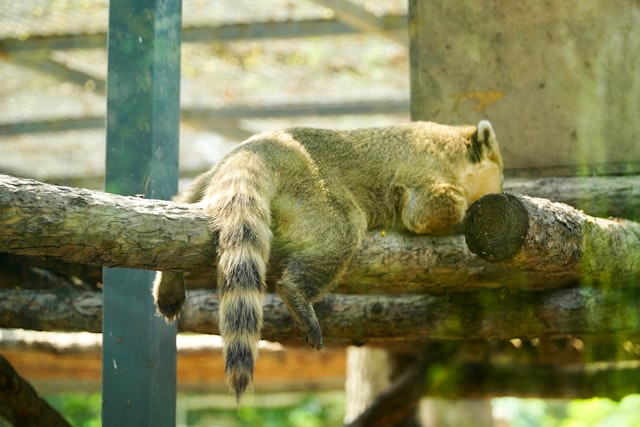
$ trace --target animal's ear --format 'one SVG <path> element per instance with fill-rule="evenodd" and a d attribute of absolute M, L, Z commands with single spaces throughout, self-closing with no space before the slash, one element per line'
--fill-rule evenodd
<path fill-rule="evenodd" d="M 478 123 L 476 133 L 478 142 L 487 146 L 489 146 L 492 140 L 496 139 L 495 133 L 491 124 L 488 120 L 483 120 Z"/>
<path fill-rule="evenodd" d="M 496 150 L 497 145 L 496 136 L 491 123 L 487 120 L 483 120 L 478 123 L 475 131 L 471 137 L 470 143 L 468 146 L 468 152 L 469 160 L 473 163 L 478 163 L 489 153 Z"/>

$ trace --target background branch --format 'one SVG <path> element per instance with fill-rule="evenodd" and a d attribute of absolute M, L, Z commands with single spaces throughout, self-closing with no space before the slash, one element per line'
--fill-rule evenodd
<path fill-rule="evenodd" d="M 330 294 L 315 306 L 326 342 L 336 345 L 369 344 L 400 348 L 411 348 L 415 343 L 430 340 L 509 340 L 516 337 L 545 338 L 618 336 L 624 338 L 640 336 L 640 318 L 637 314 L 637 308 L 640 304 L 640 291 L 633 289 L 619 289 L 567 288 L 533 292 L 498 290 L 487 290 L 470 293 L 403 295 L 358 295 Z M 0 294 L 0 327 L 53 331 L 80 331 L 101 332 L 102 302 L 101 294 L 96 292 L 56 291 L 24 291 L 2 290 Z M 218 334 L 218 298 L 215 292 L 199 290 L 188 292 L 187 301 L 178 324 L 179 331 Z M 262 338 L 287 344 L 303 345 L 303 337 L 278 295 L 267 294 L 264 301 L 265 321 Z"/>
<path fill-rule="evenodd" d="M 19 374 L 11 365 L 4 356 L 0 354 L 0 415 L 15 426 L 36 426 L 69 427 L 70 425 L 65 419 L 42 398 L 38 394 L 32 386 L 24 379 Z"/>

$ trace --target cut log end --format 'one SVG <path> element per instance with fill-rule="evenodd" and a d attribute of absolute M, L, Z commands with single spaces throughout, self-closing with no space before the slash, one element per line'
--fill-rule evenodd
<path fill-rule="evenodd" d="M 528 231 L 528 215 L 526 209 L 516 197 L 508 193 L 490 194 L 483 197 L 471 205 L 467 213 L 464 226 L 466 242 L 471 252 L 489 261 L 504 261 L 513 258 L 521 249 Z"/>

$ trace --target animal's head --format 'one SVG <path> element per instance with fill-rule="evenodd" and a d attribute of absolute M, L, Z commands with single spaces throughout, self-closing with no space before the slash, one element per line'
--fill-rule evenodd
<path fill-rule="evenodd" d="M 464 187 L 467 203 L 470 204 L 486 194 L 493 193 L 497 193 L 502 191 L 503 176 L 503 163 L 499 147 L 497 142 L 495 133 L 490 122 L 486 120 L 482 120 L 478 124 L 475 131 L 471 136 L 470 140 L 467 146 L 467 161 L 460 177 L 462 183 Z"/>

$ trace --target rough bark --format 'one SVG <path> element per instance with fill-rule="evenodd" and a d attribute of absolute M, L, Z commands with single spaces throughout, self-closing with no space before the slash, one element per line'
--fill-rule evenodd
<path fill-rule="evenodd" d="M 360 295 L 332 294 L 316 306 L 327 343 L 336 345 L 369 344 L 416 352 L 426 340 L 508 340 L 516 337 L 548 339 L 578 336 L 589 341 L 605 336 L 620 339 L 637 339 L 640 323 L 636 310 L 640 297 L 633 288 L 546 289 L 579 282 L 594 284 L 615 277 L 617 286 L 637 281 L 637 255 L 633 252 L 622 259 L 622 272 L 609 266 L 583 264 L 586 260 L 610 255 L 609 243 L 630 245 L 625 234 L 616 234 L 620 224 L 629 222 L 592 219 L 596 230 L 605 222 L 609 230 L 604 235 L 614 236 L 595 252 L 592 248 L 576 257 L 565 251 L 590 242 L 582 232 L 580 240 L 570 240 L 575 209 L 566 207 L 569 216 L 559 226 L 564 235 L 546 228 L 558 224 L 556 215 L 538 231 L 549 237 L 558 255 L 538 251 L 536 261 L 491 263 L 483 261 L 467 249 L 462 235 L 436 238 L 375 231 L 369 233 L 339 287 L 339 292 L 379 293 L 383 295 Z M 206 216 L 197 207 L 54 186 L 2 176 L 0 180 L 0 239 L 7 251 L 19 254 L 56 257 L 66 262 L 151 269 L 198 269 L 207 277 L 212 277 L 213 247 L 208 236 Z M 466 359 L 456 367 L 456 388 L 449 389 L 449 383 L 426 382 L 428 393 L 441 396 L 468 396 L 481 389 L 483 397 L 504 389 L 513 394 L 529 394 L 526 384 L 533 384 L 531 394 L 555 393 L 544 386 L 564 377 L 580 386 L 585 396 L 629 392 L 636 365 L 590 366 L 561 367 L 537 363 L 498 365 Z M 94 292 L 79 292 L 65 283 L 65 289 L 52 291 L 0 291 L 0 326 L 50 330 L 101 330 L 101 295 Z M 217 299 L 214 292 L 191 292 L 179 326 L 182 331 L 217 333 Z M 279 298 L 270 294 L 265 298 L 265 339 L 299 345 L 303 338 Z M 526 378 L 527 366 L 547 383 L 537 383 Z M 592 387 L 593 379 L 618 386 L 611 389 Z M 517 372 L 521 372 L 519 387 L 508 388 Z M 420 295 L 389 295 L 417 291 Z M 634 192 L 623 185 L 621 191 L 627 194 Z M 592 230 L 576 219 L 582 230 Z M 486 378 L 477 372 L 492 372 Z"/>
<path fill-rule="evenodd" d="M 100 266 L 148 269 L 177 269 L 198 271 L 206 278 L 213 277 L 214 249 L 207 230 L 207 219 L 202 210 L 195 206 L 181 205 L 169 202 L 121 196 L 47 184 L 0 175 L 0 238 L 4 251 L 17 254 L 54 257 L 68 263 L 80 263 Z M 362 293 L 371 292 L 407 292 L 423 289 L 441 289 L 455 285 L 460 288 L 476 287 L 478 282 L 487 282 L 494 286 L 496 280 L 500 281 L 502 271 L 492 266 L 487 267 L 466 249 L 461 235 L 439 238 L 382 233 L 370 232 L 343 278 L 341 291 Z M 271 259 L 272 266 L 278 266 L 278 259 Z"/>
<path fill-rule="evenodd" d="M 9 422 L 16 426 L 36 426 L 67 427 L 71 425 L 54 409 L 42 398 L 38 394 L 32 386 L 19 375 L 3 355 L 0 355 L 0 415 Z"/>
<path fill-rule="evenodd" d="M 640 224 L 628 220 L 596 218 L 585 214 L 567 205 L 543 199 L 507 193 L 486 195 L 470 207 L 465 225 L 465 236 L 470 250 L 486 260 L 499 262 L 503 265 L 534 274 L 540 274 L 555 282 L 577 282 L 615 286 L 636 285 L 640 278 Z"/>
<path fill-rule="evenodd" d="M 634 289 L 568 288 L 535 292 L 492 290 L 467 293 L 405 295 L 359 295 L 331 294 L 315 306 L 326 342 L 334 345 L 371 344 L 397 349 L 428 340 L 509 340 L 516 337 L 545 339 L 581 336 L 589 339 L 603 336 L 636 337 L 640 335 L 640 317 L 637 312 L 640 301 L 640 292 Z M 74 292 L 65 290 L 60 292 L 46 291 L 0 291 L 0 327 L 55 331 L 86 331 L 99 332 L 101 328 L 102 303 L 101 294 L 93 292 Z M 178 324 L 179 330 L 185 332 L 218 333 L 218 299 L 215 293 L 208 291 L 191 291 Z M 269 293 L 264 300 L 265 321 L 262 338 L 272 341 L 298 345 L 303 344 L 303 337 L 279 297 Z"/>

